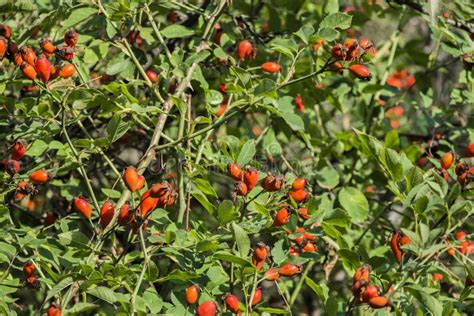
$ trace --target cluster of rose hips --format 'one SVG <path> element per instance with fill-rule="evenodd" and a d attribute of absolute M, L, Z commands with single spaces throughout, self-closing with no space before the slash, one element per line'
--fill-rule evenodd
<path fill-rule="evenodd" d="M 31 196 L 37 193 L 35 185 L 40 185 L 48 182 L 52 178 L 51 174 L 44 170 L 40 169 L 32 172 L 29 176 L 29 182 L 25 181 L 21 181 L 17 184 L 14 197 L 15 202 L 21 202 L 27 195 Z M 25 154 L 27 150 L 27 142 L 22 139 L 17 139 L 11 147 L 11 158 L 4 163 L 6 172 L 13 177 L 16 174 L 20 172 L 20 160 Z M 57 216 L 54 212 L 46 215 L 44 225 L 48 226 L 55 222 Z M 33 203 L 32 199 L 28 199 L 27 205 Z"/>
<path fill-rule="evenodd" d="M 24 286 L 32 289 L 36 289 L 39 288 L 39 283 L 35 274 L 36 267 L 35 266 L 32 262 L 26 262 L 23 267 L 23 271 L 25 278 Z"/>
<path fill-rule="evenodd" d="M 394 231 L 390 240 L 390 245 L 392 252 L 399 263 L 401 263 L 404 255 L 404 253 L 401 249 L 401 247 L 407 244 L 411 243 L 411 241 L 409 237 L 400 233 L 401 232 L 395 231 Z"/>
<path fill-rule="evenodd" d="M 140 198 L 140 203 L 134 211 L 130 209 L 130 204 L 127 200 L 121 207 L 117 219 L 118 224 L 122 226 L 130 225 L 135 232 L 139 223 L 143 221 L 143 227 L 146 227 L 146 220 L 153 210 L 159 207 L 167 208 L 171 206 L 176 202 L 177 194 L 176 188 L 168 182 L 164 181 L 156 184 L 142 194 Z M 134 167 L 130 166 L 125 169 L 122 178 L 127 188 L 132 192 L 136 192 L 140 190 L 144 187 L 146 182 L 144 177 L 138 173 Z M 107 201 L 100 207 L 99 222 L 102 228 L 108 227 L 115 213 L 115 208 L 112 201 Z M 73 204 L 74 209 L 88 219 L 92 218 L 92 208 L 87 200 L 84 196 L 74 197 Z"/>
<path fill-rule="evenodd" d="M 461 161 L 456 164 L 455 168 L 455 172 L 457 179 L 461 186 L 465 186 L 469 185 L 474 178 L 474 167 L 470 167 L 467 163 Z M 440 159 L 440 164 L 441 168 L 436 170 L 445 180 L 447 183 L 449 180 L 449 173 L 448 171 L 454 163 L 456 159 L 454 152 L 446 152 Z M 474 143 L 468 145 L 465 156 L 467 158 L 474 156 Z"/>
<path fill-rule="evenodd" d="M 256 50 L 254 48 L 252 43 L 248 40 L 242 40 L 237 46 L 237 58 L 239 62 L 239 63 L 244 60 L 254 58 L 256 54 Z M 269 73 L 277 73 L 281 70 L 281 66 L 278 63 L 271 61 L 262 64 L 261 67 L 262 71 Z"/>
<path fill-rule="evenodd" d="M 36 269 L 35 265 L 31 262 L 28 262 L 23 265 L 23 271 L 25 278 L 24 286 L 30 289 L 38 289 L 39 287 L 39 282 L 35 273 Z M 62 311 L 60 307 L 53 302 L 50 306 L 47 311 L 47 316 L 60 316 L 62 315 Z"/>
<path fill-rule="evenodd" d="M 370 274 L 372 270 L 370 265 L 367 264 L 362 266 L 357 269 L 354 275 L 353 280 L 352 292 L 354 296 L 354 303 L 359 304 L 365 303 L 375 309 L 384 308 L 391 305 L 390 301 L 388 297 L 391 293 L 391 289 L 388 291 L 386 296 L 382 296 L 380 289 L 376 285 L 370 284 Z"/>
<path fill-rule="evenodd" d="M 237 182 L 235 184 L 234 194 L 237 196 L 245 196 L 252 191 L 254 187 L 258 184 L 259 177 L 256 169 L 252 167 L 247 165 L 244 172 L 239 164 L 233 163 L 229 163 L 227 167 L 228 175 Z"/>
<path fill-rule="evenodd" d="M 20 171 L 20 159 L 23 157 L 27 150 L 27 143 L 25 140 L 21 139 L 17 139 L 11 147 L 11 158 L 5 161 L 2 161 L 5 170 L 9 175 L 13 177 L 14 175 Z"/>
<path fill-rule="evenodd" d="M 259 180 L 258 171 L 249 165 L 245 166 L 245 172 L 238 163 L 229 163 L 227 166 L 227 175 L 236 181 L 234 193 L 238 196 L 246 196 L 257 185 Z M 304 189 L 307 184 L 307 180 L 303 178 L 299 178 L 294 181 L 292 188 L 287 193 L 288 197 L 292 199 L 294 202 L 299 203 L 305 202 L 309 198 L 309 193 Z M 285 184 L 285 180 L 283 176 L 275 176 L 270 173 L 268 173 L 266 177 L 261 180 L 261 187 L 267 192 L 276 192 L 282 189 Z M 286 223 L 282 221 L 282 225 Z"/>
<path fill-rule="evenodd" d="M 227 166 L 227 172 L 230 177 L 236 181 L 235 188 L 235 196 L 246 196 L 258 183 L 258 172 L 254 167 L 246 166 L 244 172 L 238 163 L 229 163 Z M 294 233 L 286 232 L 290 235 L 290 239 L 293 244 L 289 250 L 290 256 L 298 256 L 300 252 L 315 252 L 318 248 L 313 244 L 317 237 L 307 232 L 303 227 L 298 227 Z M 291 205 L 285 205 L 276 212 L 273 222 L 272 227 L 281 227 L 289 223 L 291 214 L 295 212 L 304 220 L 309 219 L 308 210 L 303 207 L 299 207 L 297 211 Z M 278 268 L 269 268 L 265 271 L 264 278 L 268 281 L 277 281 L 282 276 L 291 277 L 302 272 L 302 266 L 291 263 L 286 263 Z M 287 193 L 288 198 L 293 202 L 297 204 L 303 203 L 309 198 L 309 192 L 305 189 L 308 184 L 307 180 L 303 178 L 296 178 Z M 261 270 L 267 260 L 270 256 L 270 248 L 262 242 L 259 242 L 253 250 L 252 259 L 252 263 L 256 266 L 257 271 Z M 262 180 L 260 184 L 264 192 L 276 192 L 282 190 L 285 184 L 285 180 L 283 176 L 275 176 L 269 173 Z M 255 305 L 261 300 L 262 288 L 257 288 L 254 297 L 250 299 L 251 304 Z M 229 295 L 225 298 L 229 298 L 232 302 L 237 301 L 233 295 Z M 228 307 L 232 312 L 232 307 Z"/>
<path fill-rule="evenodd" d="M 60 307 L 61 306 L 56 305 L 55 303 L 51 303 L 51 304 L 47 311 L 47 316 L 60 316 L 62 315 L 62 311 Z"/>
<path fill-rule="evenodd" d="M 214 301 L 210 300 L 202 303 L 196 308 L 195 316 L 214 316 L 219 310 L 219 305 Z M 237 297 L 229 293 L 227 293 L 223 298 L 225 305 L 229 311 L 235 314 L 240 314 L 240 303 Z M 198 300 L 200 293 L 200 289 L 198 285 L 194 284 L 186 289 L 185 297 L 186 301 L 189 306 L 194 305 Z"/>
<path fill-rule="evenodd" d="M 245 167 L 245 172 L 243 172 L 241 166 L 235 163 L 229 163 L 227 166 L 228 175 L 236 181 L 234 194 L 238 196 L 245 196 L 258 184 L 258 172 L 255 168 L 248 166 Z M 314 244 L 316 237 L 306 232 L 303 227 L 300 227 L 293 233 L 298 236 L 292 239 L 295 245 L 290 248 L 290 254 L 293 256 L 298 256 L 300 252 L 314 252 L 318 249 Z M 291 214 L 295 212 L 305 221 L 309 218 L 307 209 L 301 206 L 296 210 L 289 205 L 285 205 L 279 209 L 275 215 L 272 227 L 280 227 L 286 225 L 290 220 Z M 288 198 L 292 201 L 298 204 L 303 203 L 309 198 L 309 193 L 305 188 L 308 183 L 306 179 L 302 178 L 297 178 L 292 184 L 291 188 L 287 193 Z M 270 173 L 261 180 L 261 186 L 265 192 L 276 192 L 281 190 L 285 184 L 285 180 L 283 176 L 275 176 Z"/>
<path fill-rule="evenodd" d="M 39 282 L 35 273 L 36 269 L 35 265 L 31 262 L 28 262 L 23 265 L 23 271 L 25 278 L 24 286 L 30 289 L 38 289 L 39 287 Z M 62 315 L 62 311 L 60 307 L 53 302 L 50 306 L 47 311 L 47 316 L 60 316 Z"/>
<path fill-rule="evenodd" d="M 219 89 L 224 95 L 224 96 L 223 100 L 214 114 L 218 117 L 220 117 L 226 112 L 228 105 L 229 100 L 229 96 L 227 92 L 226 91 L 227 84 L 223 83 L 224 84 L 220 84 Z"/>
<path fill-rule="evenodd" d="M 376 52 L 374 45 L 370 40 L 364 39 L 358 41 L 354 39 L 348 39 L 342 44 L 336 44 L 332 49 L 332 56 L 338 61 L 332 64 L 331 66 L 334 71 L 341 73 L 344 67 L 339 61 L 343 61 L 352 62 L 356 61 L 360 62 L 360 60 L 366 53 L 372 56 L 374 56 Z M 237 58 L 239 63 L 245 60 L 254 58 L 256 54 L 256 50 L 253 46 L 252 42 L 248 40 L 243 40 L 237 44 Z M 364 65 L 359 64 L 355 64 L 348 67 L 349 71 L 358 78 L 366 80 L 371 80 L 371 74 L 368 68 Z M 262 71 L 269 73 L 280 73 L 281 67 L 278 63 L 271 61 L 262 64 L 261 67 Z M 304 109 L 303 100 L 301 96 L 296 96 L 295 99 L 296 106 L 298 110 L 303 111 Z M 216 112 L 216 116 L 221 116 L 225 111 L 227 107 L 227 100 L 224 101 Z M 324 42 L 322 39 L 317 45 L 317 49 L 313 44 L 313 50 L 317 50 Z M 220 88 L 223 93 L 225 90 L 225 85 L 221 86 Z"/>
<path fill-rule="evenodd" d="M 305 231 L 304 227 L 298 227 L 295 232 L 290 235 L 297 235 L 293 238 L 290 238 L 292 245 L 290 248 L 290 256 L 299 256 L 300 252 L 303 253 L 309 253 L 316 252 L 318 248 L 315 244 L 316 238 L 317 237 Z M 291 232 L 286 232 L 289 234 Z"/>
<path fill-rule="evenodd" d="M 393 254 L 397 261 L 401 263 L 405 254 L 401 248 L 403 246 L 412 242 L 408 236 L 404 235 L 397 231 L 394 231 L 390 239 L 390 246 Z M 459 244 L 457 248 L 460 253 L 466 255 L 474 253 L 474 241 L 466 239 L 467 233 L 461 230 L 456 233 L 455 238 Z M 450 256 L 455 256 L 455 248 L 451 247 L 451 243 L 449 241 L 445 241 L 448 247 L 447 252 Z M 443 280 L 443 275 L 439 273 L 433 273 L 432 278 L 434 282 L 437 282 Z M 466 281 L 466 286 L 472 285 L 472 282 L 469 276 L 467 276 Z"/>
<path fill-rule="evenodd" d="M 349 66 L 348 69 L 355 77 L 365 80 L 370 80 L 372 76 L 367 66 L 360 64 L 360 60 L 366 53 L 370 55 L 375 55 L 375 48 L 372 42 L 366 39 L 358 40 L 351 38 L 345 40 L 344 44 L 338 43 L 332 47 L 331 51 L 333 58 L 338 61 L 331 66 L 334 71 L 341 73 L 344 68 L 343 64 L 339 61 L 350 62 L 348 63 L 358 62 Z"/>
<path fill-rule="evenodd" d="M 297 110 L 302 111 L 304 111 L 305 107 L 303 103 L 303 98 L 299 95 L 294 98 L 294 99 L 296 106 Z"/>
<path fill-rule="evenodd" d="M 165 181 L 156 184 L 142 194 L 135 215 L 130 209 L 130 203 L 127 201 L 121 208 L 117 220 L 118 224 L 122 226 L 131 225 L 135 231 L 138 219 L 145 220 L 153 210 L 159 207 L 170 207 L 175 203 L 177 196 L 176 187 Z M 32 172 L 29 176 L 29 182 L 21 181 L 17 184 L 15 195 L 15 201 L 20 202 L 27 195 L 31 195 L 37 193 L 35 186 L 47 183 L 52 179 L 52 175 L 44 169 L 40 169 Z M 12 176 L 19 171 L 19 166 L 18 160 L 26 153 L 27 145 L 26 141 L 19 138 L 12 147 L 11 159 L 5 164 L 7 172 Z M 127 167 L 123 174 L 123 180 L 128 189 L 132 192 L 140 191 L 145 185 L 145 178 L 138 174 L 137 170 L 133 167 Z M 112 201 L 107 201 L 100 207 L 99 222 L 103 229 L 108 226 L 114 215 L 115 209 Z M 87 199 L 83 196 L 78 196 L 73 199 L 73 208 L 79 213 L 89 220 L 92 216 L 92 209 Z M 57 213 L 49 213 L 44 220 L 44 227 L 54 224 L 57 219 Z M 18 166 L 12 169 L 11 165 Z"/>
<path fill-rule="evenodd" d="M 460 253 L 466 255 L 473 253 L 474 253 L 474 241 L 465 239 L 468 235 L 466 232 L 461 230 L 456 233 L 455 236 L 456 241 L 460 243 L 459 244 L 457 248 Z M 453 247 L 449 247 L 447 251 L 448 255 L 455 256 L 455 250 Z M 449 246 L 451 242 L 447 241 L 447 245 Z"/>
<path fill-rule="evenodd" d="M 416 82 L 416 80 L 414 76 L 408 74 L 408 70 L 407 69 L 403 69 L 399 71 L 396 71 L 392 74 L 387 77 L 387 82 L 386 80 L 387 85 L 388 85 L 395 88 L 399 90 L 405 91 L 412 87 Z"/>
<path fill-rule="evenodd" d="M 271 268 L 266 271 L 264 279 L 268 281 L 276 281 L 280 279 L 280 276 L 291 277 L 300 273 L 301 271 L 301 266 L 290 263 L 282 265 L 279 269 Z M 227 292 L 222 298 L 225 308 L 233 314 L 241 315 L 241 304 L 236 295 Z M 201 303 L 196 309 L 195 316 L 214 316 L 220 309 L 218 303 L 212 300 Z M 257 269 L 260 269 L 264 262 L 269 256 L 270 250 L 265 244 L 259 243 L 255 249 L 251 260 L 257 265 Z M 200 289 L 197 284 L 193 284 L 186 289 L 185 297 L 188 305 L 194 305 L 198 300 L 200 293 Z M 256 306 L 262 299 L 263 292 L 261 287 L 256 287 L 252 297 L 250 297 L 249 301 L 252 306 Z"/>
<path fill-rule="evenodd" d="M 11 39 L 11 31 L 8 26 L 0 24 L 0 61 L 6 56 L 12 62 L 21 69 L 24 76 L 29 79 L 34 81 L 37 77 L 45 83 L 58 77 L 65 78 L 71 77 L 76 71 L 74 65 L 69 62 L 73 59 L 75 51 L 74 48 L 78 41 L 78 34 L 73 30 L 68 31 L 64 36 L 64 40 L 65 44 L 60 46 L 55 46 L 50 39 L 40 39 L 39 44 L 41 52 L 38 56 L 34 49 L 29 46 L 18 47 Z M 37 90 L 36 86 L 26 87 L 25 91 L 30 92 Z M 54 55 L 57 63 L 52 65 L 49 59 Z M 66 61 L 65 65 L 62 61 Z"/>

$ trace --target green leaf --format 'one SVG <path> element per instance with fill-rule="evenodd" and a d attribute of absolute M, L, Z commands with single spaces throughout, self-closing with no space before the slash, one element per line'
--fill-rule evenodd
<path fill-rule="evenodd" d="M 242 147 L 240 151 L 237 159 L 237 163 L 243 166 L 250 162 L 254 156 L 256 152 L 255 143 L 254 145 L 254 140 L 248 140 Z"/>
<path fill-rule="evenodd" d="M 338 315 L 338 301 L 336 297 L 332 296 L 329 296 L 325 304 L 325 310 L 328 316 L 334 316 Z"/>
<path fill-rule="evenodd" d="M 75 303 L 73 307 L 69 309 L 68 308 L 65 312 L 66 315 L 66 311 L 68 315 L 71 314 L 79 314 L 84 313 L 88 311 L 92 310 L 98 307 L 99 306 L 91 303 L 83 302 L 78 302 L 80 303 Z"/>
<path fill-rule="evenodd" d="M 14 256 L 16 252 L 16 248 L 13 246 L 9 244 L 2 242 L 0 242 L 0 253 L 4 253 L 6 255 L 10 257 Z M 5 209 L 8 211 L 6 208 Z M 6 214 L 1 214 L 4 215 Z M 8 216 L 7 214 L 6 216 Z"/>
<path fill-rule="evenodd" d="M 199 63 L 203 61 L 209 57 L 211 53 L 209 51 L 205 50 L 206 51 L 201 51 L 197 53 L 192 54 L 189 58 L 186 59 L 185 63 L 186 65 L 190 66 L 194 63 Z"/>
<path fill-rule="evenodd" d="M 261 95 L 266 96 L 270 98 L 276 99 L 277 96 L 276 91 L 276 83 L 272 80 L 268 79 L 264 79 L 260 81 L 260 82 L 256 87 L 254 91 L 255 96 L 256 95 Z"/>
<path fill-rule="evenodd" d="M 281 239 L 274 244 L 271 250 L 272 257 L 274 262 L 278 265 L 283 263 L 287 258 L 287 252 L 285 249 L 284 242 L 285 241 Z"/>
<path fill-rule="evenodd" d="M 347 212 L 351 217 L 354 222 L 359 223 L 365 221 L 368 215 L 369 209 L 369 205 L 367 200 L 365 196 L 361 191 L 356 188 L 352 187 L 342 188 L 339 193 L 338 198 L 340 204 Z"/>
<path fill-rule="evenodd" d="M 284 112 L 286 113 L 282 113 L 282 117 L 291 129 L 295 131 L 304 130 L 304 122 L 301 117 L 293 113 L 292 113 Z"/>
<path fill-rule="evenodd" d="M 134 65 L 131 60 L 124 58 L 126 57 L 122 54 L 118 54 L 110 60 L 107 64 L 106 69 L 106 74 L 112 76 L 117 75 L 121 73 L 126 71 L 129 67 L 133 68 L 135 66 Z"/>
<path fill-rule="evenodd" d="M 85 148 L 92 149 L 94 146 L 94 144 L 92 140 L 88 139 L 78 139 L 74 140 L 74 146 L 80 148 Z"/>
<path fill-rule="evenodd" d="M 89 7 L 84 7 L 73 10 L 72 12 L 67 19 L 64 19 L 63 25 L 63 29 L 67 29 L 72 27 L 76 25 L 97 14 L 97 9 Z"/>
<path fill-rule="evenodd" d="M 198 244 L 196 246 L 196 251 L 200 252 L 211 251 L 215 251 L 220 248 L 219 244 L 214 240 L 205 239 L 198 242 Z"/>
<path fill-rule="evenodd" d="M 91 240 L 85 235 L 81 232 L 76 230 L 77 231 L 69 231 L 62 233 L 58 234 L 57 237 L 60 243 L 65 246 L 69 246 L 82 249 L 86 249 L 89 250 L 90 248 L 88 244 Z"/>
<path fill-rule="evenodd" d="M 41 156 L 46 152 L 48 148 L 48 144 L 44 141 L 40 139 L 36 139 L 29 147 L 27 151 L 28 156 L 36 157 Z"/>
<path fill-rule="evenodd" d="M 336 30 L 331 28 L 322 28 L 317 32 L 317 36 L 327 41 L 332 41 L 336 40 L 339 36 L 340 32 Z"/>
<path fill-rule="evenodd" d="M 193 179 L 192 177 L 192 182 L 200 191 L 206 195 L 211 196 L 217 198 L 218 196 L 211 184 L 207 179 L 194 177 Z"/>
<path fill-rule="evenodd" d="M 206 92 L 206 102 L 212 105 L 220 105 L 224 100 L 223 94 L 218 91 L 214 90 L 210 90 Z"/>
<path fill-rule="evenodd" d="M 394 181 L 399 181 L 403 178 L 404 172 L 403 167 L 400 156 L 395 150 L 388 148 L 383 148 L 380 152 L 379 158 L 381 162 L 385 165 Z"/>
<path fill-rule="evenodd" d="M 315 31 L 312 25 L 308 24 L 305 24 L 307 25 L 303 25 L 297 32 L 293 33 L 300 38 L 305 44 L 308 44 L 309 41 L 311 36 L 312 36 Z"/>
<path fill-rule="evenodd" d="M 412 206 L 415 212 L 419 214 L 422 214 L 426 209 L 428 205 L 429 201 L 428 197 L 426 196 L 422 196 L 416 200 L 413 204 Z"/>
<path fill-rule="evenodd" d="M 133 124 L 130 122 L 125 122 L 121 119 L 121 115 L 117 113 L 112 116 L 112 117 L 107 126 L 107 129 L 108 139 L 110 143 L 113 143 L 125 134 L 131 126 Z"/>
<path fill-rule="evenodd" d="M 66 278 L 62 280 L 49 290 L 47 295 L 45 301 L 48 301 L 53 297 L 58 294 L 63 290 L 69 286 L 73 283 L 73 281 L 72 277 L 66 277 Z"/>
<path fill-rule="evenodd" d="M 19 283 L 19 279 L 3 279 L 1 283 L 0 284 L 0 294 L 2 297 L 2 299 L 5 299 L 5 296 L 11 293 L 17 292 L 18 290 Z"/>
<path fill-rule="evenodd" d="M 233 220 L 238 218 L 239 214 L 234 206 L 234 204 L 229 200 L 225 200 L 221 202 L 221 203 L 218 207 L 218 218 L 221 225 L 225 225 Z"/>
<path fill-rule="evenodd" d="M 114 37 L 117 33 L 116 29 L 113 27 L 112 23 L 108 20 L 107 19 L 106 28 L 106 32 L 109 39 L 113 39 Z"/>
<path fill-rule="evenodd" d="M 396 130 L 390 130 L 385 136 L 384 142 L 388 148 L 397 149 L 400 145 L 400 141 L 398 133 Z"/>
<path fill-rule="evenodd" d="M 345 264 L 349 266 L 353 269 L 355 269 L 361 265 L 359 258 L 359 255 L 355 252 L 348 249 L 341 249 L 337 251 L 340 258 Z"/>
<path fill-rule="evenodd" d="M 333 225 L 334 226 L 344 227 L 348 225 L 351 221 L 351 217 L 343 210 L 339 208 L 337 208 L 333 210 L 326 211 L 323 219 L 324 223 Z"/>
<path fill-rule="evenodd" d="M 283 314 L 287 314 L 288 312 L 288 310 L 287 309 L 283 309 L 270 307 L 257 307 L 257 310 L 264 313 L 261 314 L 263 315 L 266 313 L 270 314 L 268 315 Z"/>
<path fill-rule="evenodd" d="M 173 103 L 178 109 L 181 115 L 183 115 L 183 113 L 186 113 L 187 109 L 187 104 L 182 98 L 178 98 L 172 95 L 169 96 Z"/>
<path fill-rule="evenodd" d="M 339 181 L 339 175 L 337 171 L 331 166 L 327 166 L 323 168 L 316 172 L 316 178 L 319 185 L 323 188 L 328 189 L 332 189 L 338 185 Z"/>
<path fill-rule="evenodd" d="M 222 267 L 220 266 L 211 266 L 207 272 L 206 274 L 209 278 L 211 282 L 212 283 L 207 285 L 207 286 L 211 285 L 219 285 L 223 284 L 227 282 L 229 278 L 227 274 L 224 272 Z"/>
<path fill-rule="evenodd" d="M 225 60 L 229 57 L 228 56 L 226 52 L 220 47 L 216 47 L 213 51 L 214 56 L 220 59 Z"/>
<path fill-rule="evenodd" d="M 115 199 L 119 199 L 121 197 L 121 193 L 120 191 L 104 188 L 102 188 L 101 191 L 104 194 L 109 198 Z"/>
<path fill-rule="evenodd" d="M 193 189 L 192 196 L 197 200 L 198 200 L 201 205 L 211 214 L 213 214 L 215 210 L 215 206 L 211 203 L 205 195 L 197 189 L 195 189 L 194 191 Z"/>
<path fill-rule="evenodd" d="M 270 45 L 271 49 L 281 53 L 288 57 L 288 58 L 293 59 L 294 57 L 294 53 L 296 53 L 298 49 L 298 46 L 296 42 L 292 39 L 286 39 L 279 37 L 276 38 L 270 42 Z"/>
<path fill-rule="evenodd" d="M 102 286 L 98 286 L 96 287 L 88 290 L 87 293 L 98 298 L 111 304 L 112 304 L 118 301 L 117 297 L 115 292 L 109 288 Z"/>
<path fill-rule="evenodd" d="M 180 38 L 190 36 L 194 34 L 194 31 L 184 26 L 178 24 L 175 24 L 168 26 L 162 30 L 161 31 L 162 36 L 166 38 Z"/>
<path fill-rule="evenodd" d="M 278 111 L 282 114 L 282 118 L 286 113 L 294 113 L 295 106 L 294 106 L 293 102 L 294 98 L 290 96 L 284 96 L 280 98 L 279 98 L 277 102 L 277 107 Z"/>
<path fill-rule="evenodd" d="M 406 176 L 407 182 L 407 191 L 411 191 L 414 187 L 422 183 L 423 181 L 423 172 L 419 167 L 415 166 L 408 171 Z"/>
<path fill-rule="evenodd" d="M 442 314 L 443 306 L 441 302 L 439 302 L 436 298 L 429 294 L 422 288 L 419 286 L 415 284 L 408 286 L 405 288 L 423 305 L 435 316 L 441 316 Z"/>
<path fill-rule="evenodd" d="M 251 263 L 248 261 L 240 257 L 235 256 L 230 253 L 222 251 L 218 252 L 216 252 L 213 257 L 219 260 L 227 261 L 230 262 L 235 263 L 243 267 L 251 267 Z"/>
<path fill-rule="evenodd" d="M 324 6 L 324 12 L 327 13 L 334 13 L 339 11 L 339 1 L 337 0 L 326 0 Z"/>
<path fill-rule="evenodd" d="M 143 299 L 146 305 L 152 314 L 158 314 L 161 310 L 163 306 L 163 301 L 162 299 L 154 287 L 148 287 L 150 288 L 146 289 L 143 295 Z"/>
<path fill-rule="evenodd" d="M 329 15 L 325 17 L 319 26 L 319 29 L 326 28 L 336 28 L 343 29 L 343 30 L 348 28 L 351 26 L 352 16 L 344 13 L 340 13 L 338 12 Z"/>
<path fill-rule="evenodd" d="M 328 287 L 323 283 L 319 284 L 316 283 L 311 279 L 307 276 L 306 276 L 304 281 L 318 296 L 320 298 L 322 302 L 325 302 L 327 300 L 329 291 Z"/>
<path fill-rule="evenodd" d="M 234 238 L 237 244 L 237 246 L 239 250 L 240 256 L 245 259 L 248 255 L 250 248 L 250 240 L 246 232 L 238 224 L 234 223 L 232 223 L 232 227 L 234 235 Z"/>
<path fill-rule="evenodd" d="M 197 278 L 199 277 L 198 275 L 190 273 L 175 269 L 165 277 L 159 279 L 155 282 L 164 282 L 170 280 L 176 280 L 185 281 Z"/>

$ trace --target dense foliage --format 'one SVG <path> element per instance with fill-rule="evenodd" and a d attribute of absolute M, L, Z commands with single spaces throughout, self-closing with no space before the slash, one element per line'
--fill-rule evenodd
<path fill-rule="evenodd" d="M 0 314 L 94 315 L 157 314 L 180 315 L 370 314 L 457 315 L 474 313 L 473 229 L 474 127 L 473 123 L 474 7 L 470 1 L 421 1 L 197 0 L 41 1 L 0 1 L 0 237 Z"/>

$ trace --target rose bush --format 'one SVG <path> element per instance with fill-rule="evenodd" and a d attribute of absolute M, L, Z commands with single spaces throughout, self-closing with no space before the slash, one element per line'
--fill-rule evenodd
<path fill-rule="evenodd" d="M 0 136 L 3 142 L 0 151 L 0 310 L 2 314 L 92 315 L 161 314 L 177 315 L 372 314 L 473 314 L 473 224 L 474 130 L 472 125 L 474 6 L 467 0 L 446 3 L 417 1 L 256 1 L 250 0 L 154 1 L 23 1 L 0 3 Z"/>

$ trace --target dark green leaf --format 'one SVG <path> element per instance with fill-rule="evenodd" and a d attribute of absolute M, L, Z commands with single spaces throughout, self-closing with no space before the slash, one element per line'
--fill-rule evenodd
<path fill-rule="evenodd" d="M 218 214 L 219 222 L 223 225 L 227 224 L 233 220 L 238 218 L 239 214 L 235 208 L 233 203 L 229 200 L 225 200 L 219 205 L 218 210 Z"/>
<path fill-rule="evenodd" d="M 121 115 L 119 114 L 114 114 L 108 124 L 107 127 L 108 140 L 112 143 L 113 143 L 125 134 L 131 126 L 131 122 L 126 122 L 121 119 Z"/>

